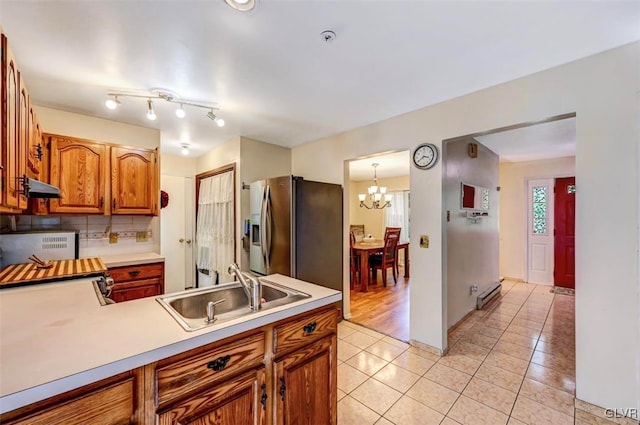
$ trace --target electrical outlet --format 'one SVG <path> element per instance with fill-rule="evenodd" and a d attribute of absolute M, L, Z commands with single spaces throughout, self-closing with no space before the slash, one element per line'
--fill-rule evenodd
<path fill-rule="evenodd" d="M 476 284 L 472 284 L 470 288 L 470 292 L 473 293 L 477 293 L 478 291 L 478 285 Z"/>
<path fill-rule="evenodd" d="M 423 248 L 428 248 L 429 246 L 429 236 L 427 235 L 421 235 L 420 238 L 420 247 Z"/>
<path fill-rule="evenodd" d="M 118 233 L 116 232 L 113 232 L 109 233 L 109 242 L 110 244 L 114 244 L 118 243 Z"/>
<path fill-rule="evenodd" d="M 145 231 L 137 231 L 136 234 L 136 242 L 147 242 L 148 240 L 147 232 Z"/>

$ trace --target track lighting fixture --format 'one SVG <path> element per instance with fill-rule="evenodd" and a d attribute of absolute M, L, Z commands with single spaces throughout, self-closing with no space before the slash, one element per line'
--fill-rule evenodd
<path fill-rule="evenodd" d="M 142 98 L 147 100 L 147 113 L 146 115 L 149 120 L 156 120 L 157 116 L 155 110 L 153 100 L 158 99 L 179 105 L 175 111 L 177 118 L 183 118 L 187 115 L 184 106 L 189 106 L 210 110 L 206 115 L 216 123 L 219 127 L 223 127 L 225 123 L 223 119 L 215 115 L 213 111 L 219 109 L 214 104 L 201 104 L 187 100 L 179 99 L 175 93 L 165 90 L 153 89 L 150 94 L 113 92 L 107 93 L 110 98 L 105 101 L 105 106 L 110 109 L 116 109 L 121 103 L 119 98 L 123 97 Z"/>
<path fill-rule="evenodd" d="M 115 96 L 114 99 L 109 99 L 105 101 L 105 104 L 107 108 L 112 109 L 112 110 L 117 108 L 120 103 L 118 99 L 118 96 Z"/>
<path fill-rule="evenodd" d="M 223 120 L 222 118 L 216 116 L 213 112 L 213 110 L 211 110 L 211 111 L 207 113 L 207 117 L 214 121 L 219 127 L 223 127 L 225 124 L 224 118 Z"/>
<path fill-rule="evenodd" d="M 154 110 L 153 103 L 151 99 L 148 99 L 147 102 L 148 106 L 148 110 L 147 115 L 146 115 L 148 119 L 153 121 L 156 120 L 156 115 Z"/>

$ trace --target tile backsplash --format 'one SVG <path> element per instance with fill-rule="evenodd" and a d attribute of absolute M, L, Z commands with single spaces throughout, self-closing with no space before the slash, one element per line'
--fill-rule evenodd
<path fill-rule="evenodd" d="M 85 215 L 63 216 L 38 216 L 20 215 L 15 217 L 16 231 L 55 230 L 77 230 L 79 234 L 79 257 L 87 257 L 148 252 L 159 252 L 159 218 L 147 216 L 99 216 Z M 3 215 L 1 223 L 3 231 L 10 229 L 12 216 Z M 117 243 L 110 243 L 110 234 L 117 235 Z M 146 241 L 136 241 L 144 238 L 146 234 Z"/>

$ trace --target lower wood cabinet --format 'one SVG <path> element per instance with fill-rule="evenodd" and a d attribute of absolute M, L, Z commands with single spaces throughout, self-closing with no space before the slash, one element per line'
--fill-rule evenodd
<path fill-rule="evenodd" d="M 120 425 L 128 424 L 151 425 L 336 425 L 337 409 L 337 325 L 338 311 L 333 307 L 324 307 L 319 309 L 271 324 L 158 361 L 110 378 L 1 415 L 0 423 L 8 425 Z"/>
<path fill-rule="evenodd" d="M 275 362 L 274 367 L 275 385 L 276 389 L 275 394 L 277 404 L 276 413 L 276 424 L 283 425 L 304 424 L 308 425 L 319 424 L 336 424 L 337 398 L 336 382 L 337 377 L 336 352 L 337 337 L 334 335 L 320 340 L 295 351 Z"/>
<path fill-rule="evenodd" d="M 109 268 L 109 274 L 114 279 L 114 284 L 110 298 L 117 303 L 147 297 L 160 295 L 164 293 L 164 262 L 148 264 L 143 265 Z"/>
<path fill-rule="evenodd" d="M 138 369 L 51 398 L 0 416 L 0 422 L 4 425 L 116 425 L 142 423 L 136 419 L 140 412 L 137 402 L 139 398 L 137 392 L 141 386 L 140 378 L 142 370 Z"/>
<path fill-rule="evenodd" d="M 261 425 L 265 423 L 266 399 L 262 404 L 263 397 L 266 393 L 265 370 L 261 369 L 248 372 L 200 392 L 169 408 L 158 410 L 157 415 L 157 425 Z"/>

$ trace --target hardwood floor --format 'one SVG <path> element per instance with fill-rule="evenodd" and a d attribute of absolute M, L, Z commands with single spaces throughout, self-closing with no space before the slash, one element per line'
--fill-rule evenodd
<path fill-rule="evenodd" d="M 370 285 L 367 293 L 360 292 L 358 286 L 350 292 L 351 299 L 350 304 L 352 317 L 350 321 L 403 341 L 409 342 L 409 279 L 403 278 L 404 271 L 401 266 L 397 286 L 394 282 L 390 270 L 388 274 L 388 286 L 384 288 L 380 274 L 377 280 L 377 285 Z"/>

